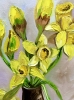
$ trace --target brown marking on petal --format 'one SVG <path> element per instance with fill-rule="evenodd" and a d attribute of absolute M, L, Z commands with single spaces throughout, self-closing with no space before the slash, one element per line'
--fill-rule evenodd
<path fill-rule="evenodd" d="M 48 18 L 46 15 L 42 17 L 40 16 L 35 20 L 37 25 L 38 25 L 38 24 L 42 26 L 44 30 L 45 27 L 48 23 L 50 19 L 49 15 Z"/>
<path fill-rule="evenodd" d="M 13 26 L 13 28 L 17 35 L 21 38 L 21 34 L 23 34 L 26 28 L 26 24 L 27 24 L 26 20 L 24 19 L 22 24 L 18 24 Z"/>

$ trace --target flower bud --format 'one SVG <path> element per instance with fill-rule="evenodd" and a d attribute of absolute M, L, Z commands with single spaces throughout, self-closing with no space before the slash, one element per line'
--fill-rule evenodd
<path fill-rule="evenodd" d="M 24 13 L 21 9 L 17 8 L 19 7 L 11 6 L 9 13 L 9 19 L 12 26 L 17 35 L 23 40 L 24 40 L 25 36 L 26 22 L 24 15 Z"/>
<path fill-rule="evenodd" d="M 19 46 L 20 46 L 20 42 L 19 38 L 12 29 L 11 31 L 10 29 L 9 34 L 9 35 L 5 42 L 4 47 L 4 51 L 5 53 L 12 52 L 16 52 L 14 51 L 18 50 Z"/>
<path fill-rule="evenodd" d="M 40 25 L 44 28 L 46 26 L 50 19 L 50 16 L 52 12 L 53 4 L 52 0 L 38 0 L 38 2 L 35 9 L 35 19 L 37 26 L 39 24 Z"/>
<path fill-rule="evenodd" d="M 59 22 L 61 18 L 61 17 L 68 16 L 72 16 L 72 14 L 73 4 L 70 2 L 65 2 L 67 3 L 59 4 L 56 6 L 56 12 L 55 10 L 56 16 L 56 21 L 58 21 Z"/>

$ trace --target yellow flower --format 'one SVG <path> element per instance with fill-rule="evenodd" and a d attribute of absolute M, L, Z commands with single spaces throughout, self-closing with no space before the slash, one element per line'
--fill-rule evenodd
<path fill-rule="evenodd" d="M 6 53 L 11 52 L 15 52 L 17 49 L 18 51 L 18 49 L 20 45 L 20 40 L 18 36 L 17 36 L 13 30 L 10 30 L 9 33 L 9 35 L 5 42 L 4 47 L 4 52 Z"/>
<path fill-rule="evenodd" d="M 48 27 L 47 25 L 45 29 L 48 30 L 52 30 L 57 32 L 55 40 L 56 40 L 56 44 L 58 48 L 58 49 L 62 47 L 64 47 L 64 51 L 71 59 L 74 55 L 73 53 L 74 49 L 74 23 L 72 21 L 72 17 L 70 16 L 62 16 L 61 21 L 60 19 L 60 23 L 56 22 L 54 22 L 48 25 Z"/>
<path fill-rule="evenodd" d="M 56 50 L 53 50 L 47 47 L 47 38 L 42 34 L 39 40 L 37 46 L 33 42 L 30 42 L 30 41 L 25 41 L 23 42 L 23 46 L 28 53 L 35 55 L 30 59 L 29 64 L 28 64 L 29 66 L 35 66 L 38 65 L 38 62 L 40 64 L 40 67 L 39 67 L 43 72 L 47 72 L 47 70 L 52 61 L 52 58 L 58 54 L 59 50 L 56 49 Z M 30 45 L 28 46 L 28 45 Z M 28 47 L 28 48 L 27 48 Z"/>
<path fill-rule="evenodd" d="M 56 20 L 59 21 L 61 17 L 65 16 L 69 16 L 72 15 L 72 10 L 74 7 L 72 3 L 70 2 L 66 2 L 62 4 L 58 4 L 56 7 L 56 12 L 55 10 L 56 16 Z"/>
<path fill-rule="evenodd" d="M 2 20 L 0 20 L 0 40 L 2 40 L 5 34 L 5 27 Z"/>
<path fill-rule="evenodd" d="M 18 60 L 13 60 L 10 62 L 12 71 L 14 72 L 14 74 L 11 80 L 10 85 L 11 89 L 14 85 L 15 86 L 24 82 L 26 76 L 28 75 L 29 71 L 28 64 L 29 60 L 28 57 L 24 54 L 25 53 L 21 51 L 19 55 L 19 56 Z"/>
<path fill-rule="evenodd" d="M 9 13 L 9 19 L 12 26 L 17 35 L 22 39 L 26 38 L 25 37 L 25 33 L 26 25 L 26 21 L 24 16 L 24 12 L 20 9 L 18 7 L 12 6 L 11 7 Z"/>

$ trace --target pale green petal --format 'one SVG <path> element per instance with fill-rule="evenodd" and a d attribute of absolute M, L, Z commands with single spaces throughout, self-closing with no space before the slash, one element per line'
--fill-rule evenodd
<path fill-rule="evenodd" d="M 14 74 L 10 82 L 10 87 L 11 89 L 18 85 L 23 83 L 25 78 L 26 77 L 22 77 L 21 75 Z"/>
<path fill-rule="evenodd" d="M 36 52 L 37 48 L 35 44 L 34 43 L 27 40 L 23 42 L 23 46 L 26 51 L 31 54 L 34 54 Z"/>
<path fill-rule="evenodd" d="M 57 32 L 61 31 L 60 25 L 58 23 L 54 22 L 50 24 L 48 24 L 45 28 L 45 30 L 55 31 L 59 31 Z"/>
<path fill-rule="evenodd" d="M 51 57 L 54 57 L 58 55 L 59 51 L 58 49 L 52 48 L 51 51 L 52 52 Z"/>
<path fill-rule="evenodd" d="M 64 47 L 64 51 L 69 57 L 70 58 L 74 57 L 74 45 L 65 45 Z"/>
<path fill-rule="evenodd" d="M 42 61 L 41 61 L 44 66 L 46 66 L 46 68 L 47 70 L 49 66 L 52 62 L 52 59 L 50 58 L 48 58 L 46 59 Z"/>
<path fill-rule="evenodd" d="M 56 31 L 52 28 L 51 24 L 47 24 L 45 28 L 45 30 L 54 31 Z"/>
<path fill-rule="evenodd" d="M 16 60 L 12 60 L 10 63 L 12 71 L 18 73 L 19 62 Z"/>
<path fill-rule="evenodd" d="M 6 38 L 5 42 L 4 43 L 3 49 L 6 54 L 7 52 L 7 50 L 9 39 L 10 38 Z"/>
<path fill-rule="evenodd" d="M 37 56 L 33 56 L 30 60 L 28 64 L 29 66 L 33 66 L 37 65 L 39 60 Z"/>
<path fill-rule="evenodd" d="M 47 39 L 45 35 L 43 33 L 39 39 L 38 44 L 39 46 L 39 44 L 42 45 L 47 45 Z"/>
<path fill-rule="evenodd" d="M 66 37 L 67 33 L 64 31 L 62 31 L 58 33 L 56 37 L 56 44 L 58 48 L 60 48 L 65 45 L 66 41 Z"/>
<path fill-rule="evenodd" d="M 44 76 L 37 67 L 31 67 L 30 72 L 30 74 L 43 80 L 45 80 L 45 77 Z"/>
<path fill-rule="evenodd" d="M 19 55 L 19 59 L 18 59 L 21 65 L 23 65 L 27 66 L 28 65 L 29 59 L 22 50 Z"/>
<path fill-rule="evenodd" d="M 41 62 L 40 63 L 40 69 L 45 73 L 47 73 L 47 69 L 45 65 Z"/>
<path fill-rule="evenodd" d="M 6 92 L 4 90 L 0 89 L 0 100 L 2 100 L 2 99 Z"/>

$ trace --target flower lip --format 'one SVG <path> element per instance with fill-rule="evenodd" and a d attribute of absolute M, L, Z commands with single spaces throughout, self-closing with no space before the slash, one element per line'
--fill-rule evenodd
<path fill-rule="evenodd" d="M 69 13 L 73 8 L 73 4 L 71 2 L 67 2 L 63 4 L 58 4 L 56 8 L 56 13 L 61 14 L 65 13 Z"/>
<path fill-rule="evenodd" d="M 51 54 L 51 52 L 47 46 L 42 46 L 44 47 L 40 47 L 37 51 L 37 56 L 41 59 L 39 60 L 44 60 L 50 56 Z"/>

